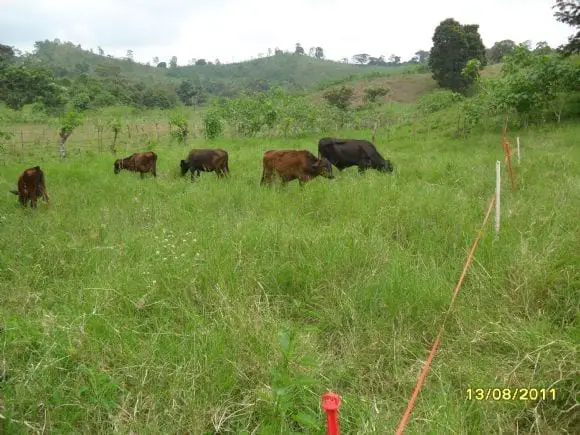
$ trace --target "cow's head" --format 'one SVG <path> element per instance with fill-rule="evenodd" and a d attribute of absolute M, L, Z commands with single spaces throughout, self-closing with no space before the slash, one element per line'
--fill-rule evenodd
<path fill-rule="evenodd" d="M 117 174 L 120 172 L 121 168 L 121 160 L 119 159 L 114 162 L 114 173 Z"/>
<path fill-rule="evenodd" d="M 180 163 L 181 176 L 184 176 L 187 172 L 189 170 L 189 166 L 187 162 L 185 160 L 181 160 Z"/>
<path fill-rule="evenodd" d="M 321 158 L 323 159 L 318 159 L 316 163 L 313 164 L 316 175 L 320 175 L 326 178 L 331 179 L 335 178 L 333 174 L 332 173 L 332 166 L 329 160 L 325 158 Z"/>
<path fill-rule="evenodd" d="M 394 168 L 393 167 L 392 163 L 389 159 L 385 159 L 382 166 L 379 171 L 392 173 Z"/>

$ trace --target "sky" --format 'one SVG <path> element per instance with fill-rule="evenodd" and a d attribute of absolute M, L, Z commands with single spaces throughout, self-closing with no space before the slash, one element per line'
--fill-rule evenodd
<path fill-rule="evenodd" d="M 545 40 L 552 48 L 567 42 L 567 37 L 575 32 L 573 28 L 554 19 L 552 6 L 555 0 L 425 0 L 403 1 L 370 0 L 155 0 L 0 0 L 0 43 L 12 46 L 24 52 L 33 52 L 34 41 L 59 39 L 96 51 L 99 45 L 107 54 L 123 58 L 129 49 L 133 51 L 135 60 L 143 63 L 152 62 L 154 56 L 167 63 L 172 56 L 177 56 L 178 65 L 186 65 L 192 59 L 219 60 L 223 63 L 237 62 L 267 54 L 268 49 L 294 50 L 296 43 L 300 43 L 307 53 L 310 47 L 321 46 L 327 59 L 339 60 L 360 53 L 389 57 L 392 53 L 407 61 L 417 51 L 431 49 L 433 32 L 439 23 L 447 18 L 454 18 L 462 24 L 479 24 L 479 31 L 486 48 L 501 40 L 510 39 L 520 43 L 530 39 L 533 43 Z"/>

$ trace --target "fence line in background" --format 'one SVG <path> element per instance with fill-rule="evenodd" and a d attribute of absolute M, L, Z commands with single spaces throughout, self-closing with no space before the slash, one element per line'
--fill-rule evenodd
<path fill-rule="evenodd" d="M 496 218 L 496 226 L 495 231 L 497 236 L 500 228 L 500 198 L 501 178 L 500 174 L 501 168 L 501 163 L 498 159 L 496 162 L 496 190 L 495 195 L 491 197 L 488 208 L 481 227 L 473 243 L 466 260 L 461 274 L 457 284 L 452 294 L 450 304 L 447 311 L 444 316 L 441 326 L 432 346 L 426 361 L 420 373 L 411 397 L 409 401 L 406 409 L 396 430 L 396 435 L 401 435 L 407 425 L 417 397 L 421 389 L 431 365 L 434 356 L 438 348 L 444 329 L 445 324 L 453 306 L 456 297 L 463 283 L 465 277 L 485 228 L 492 210 L 495 204 Z M 512 186 L 515 192 L 515 184 L 511 167 L 509 144 L 507 140 L 507 121 L 503 131 L 503 140 L 502 145 L 506 154 L 506 161 L 510 167 L 510 175 Z"/>

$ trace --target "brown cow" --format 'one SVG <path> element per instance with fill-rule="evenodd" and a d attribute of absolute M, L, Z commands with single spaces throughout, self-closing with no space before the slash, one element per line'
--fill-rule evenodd
<path fill-rule="evenodd" d="M 44 174 L 39 166 L 34 166 L 36 167 L 26 169 L 19 178 L 17 184 L 19 190 L 11 190 L 10 192 L 19 196 L 19 201 L 24 208 L 30 199 L 31 208 L 37 208 L 37 198 L 42 197 L 46 202 L 48 207 L 49 202 L 49 198 L 47 194 L 45 183 Z"/>
<path fill-rule="evenodd" d="M 211 172 L 215 171 L 218 178 L 229 174 L 228 159 L 228 153 L 222 149 L 193 149 L 189 152 L 187 160 L 180 160 L 181 176 L 185 176 L 185 175 L 189 169 L 191 172 L 191 179 L 193 182 L 196 171 L 199 178 L 201 171 L 207 172 Z"/>
<path fill-rule="evenodd" d="M 332 171 L 332 167 L 329 161 L 325 158 L 319 159 L 310 152 L 306 150 L 271 150 L 265 152 L 263 158 L 263 173 L 261 181 L 261 185 L 270 184 L 275 171 L 281 177 L 283 185 L 297 178 L 301 186 L 306 182 L 320 175 L 329 179 L 333 179 Z"/>
<path fill-rule="evenodd" d="M 114 163 L 114 173 L 118 174 L 122 168 L 133 172 L 139 172 L 141 177 L 144 178 L 144 173 L 151 172 L 154 177 L 156 177 L 156 169 L 157 157 L 156 153 L 150 151 L 148 152 L 143 152 L 135 153 L 128 157 L 116 160 Z"/>

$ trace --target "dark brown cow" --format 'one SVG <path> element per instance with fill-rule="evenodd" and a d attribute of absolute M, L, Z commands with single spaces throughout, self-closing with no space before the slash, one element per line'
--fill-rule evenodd
<path fill-rule="evenodd" d="M 10 192 L 19 196 L 19 201 L 24 208 L 30 199 L 31 208 L 37 208 L 37 198 L 42 197 L 46 202 L 48 207 L 49 202 L 49 198 L 46 190 L 44 174 L 39 166 L 34 166 L 36 167 L 26 169 L 19 178 L 17 184 L 19 190 L 11 190 Z"/>
<path fill-rule="evenodd" d="M 332 174 L 332 167 L 329 161 L 325 158 L 319 159 L 310 152 L 306 150 L 271 150 L 265 152 L 263 158 L 263 173 L 260 185 L 271 184 L 275 172 L 281 178 L 283 185 L 297 178 L 301 186 L 306 182 L 320 175 L 329 179 L 335 178 Z"/>
<path fill-rule="evenodd" d="M 201 171 L 208 172 L 215 172 L 218 178 L 229 174 L 228 159 L 228 153 L 222 149 L 193 149 L 189 152 L 187 160 L 180 160 L 181 176 L 185 176 L 189 169 L 191 172 L 191 179 L 193 182 L 196 171 L 199 178 Z"/>
<path fill-rule="evenodd" d="M 139 172 L 141 177 L 144 178 L 144 174 L 150 171 L 155 178 L 156 176 L 156 169 L 157 157 L 156 153 L 150 151 L 148 152 L 143 152 L 135 153 L 128 157 L 116 160 L 114 163 L 114 173 L 118 174 L 122 168 L 133 172 Z"/>

